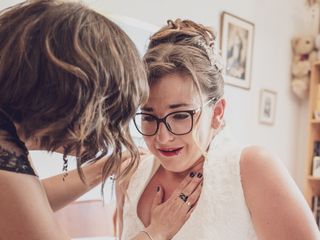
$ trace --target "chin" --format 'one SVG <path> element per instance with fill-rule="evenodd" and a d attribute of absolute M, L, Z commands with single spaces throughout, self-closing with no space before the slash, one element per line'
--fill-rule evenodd
<path fill-rule="evenodd" d="M 182 166 L 177 164 L 172 163 L 172 162 L 160 160 L 160 162 L 163 168 L 168 171 L 175 173 L 182 173 L 189 170 L 191 167 L 191 165 L 190 164 Z"/>

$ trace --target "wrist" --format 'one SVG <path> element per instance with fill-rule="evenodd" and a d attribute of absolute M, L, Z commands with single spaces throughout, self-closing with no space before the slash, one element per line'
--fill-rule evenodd
<path fill-rule="evenodd" d="M 94 187 L 101 183 L 102 179 L 102 168 L 103 168 L 102 164 L 98 161 L 87 166 L 83 167 L 83 171 L 85 176 L 86 184 L 89 188 L 93 188 Z"/>
<path fill-rule="evenodd" d="M 157 227 L 152 227 L 154 226 L 150 225 L 146 228 L 145 227 L 145 231 L 152 237 L 152 240 L 167 240 L 169 239 L 165 237 L 161 231 L 160 233 L 158 229 L 157 231 Z"/>

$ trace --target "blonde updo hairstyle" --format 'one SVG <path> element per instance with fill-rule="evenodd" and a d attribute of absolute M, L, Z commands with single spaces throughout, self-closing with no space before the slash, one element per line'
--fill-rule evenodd
<path fill-rule="evenodd" d="M 215 45 L 215 35 L 212 29 L 189 20 L 182 20 L 178 19 L 174 21 L 168 19 L 167 25 L 151 36 L 149 46 L 144 58 L 148 78 L 149 88 L 158 80 L 168 74 L 177 73 L 191 77 L 191 78 L 203 104 L 202 94 L 208 96 L 204 101 L 214 98 L 217 100 L 223 96 L 224 92 L 224 81 L 222 75 L 221 59 Z M 212 100 L 211 104 L 216 102 Z"/>

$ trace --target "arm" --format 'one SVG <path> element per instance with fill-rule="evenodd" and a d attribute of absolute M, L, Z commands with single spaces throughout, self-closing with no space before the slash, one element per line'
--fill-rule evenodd
<path fill-rule="evenodd" d="M 85 178 L 85 183 L 81 180 L 77 170 L 68 171 L 68 175 L 63 182 L 63 174 L 61 174 L 41 180 L 45 190 L 46 194 L 50 204 L 53 211 L 56 211 L 67 205 L 78 198 L 82 195 L 90 190 L 94 187 L 101 183 L 102 179 L 102 168 L 105 162 L 103 159 L 102 159 L 94 163 L 86 166 L 82 168 Z"/>
<path fill-rule="evenodd" d="M 85 178 L 85 183 L 81 180 L 76 169 L 68 172 L 68 176 L 66 177 L 64 182 L 63 179 L 63 174 L 61 174 L 41 180 L 45 190 L 46 194 L 50 204 L 53 211 L 57 211 L 75 200 L 102 182 L 102 170 L 104 165 L 107 160 L 108 162 L 108 157 L 105 157 L 93 163 L 87 165 L 82 168 Z M 130 158 L 130 154 L 128 151 L 124 151 L 122 155 L 122 159 L 118 161 L 126 162 L 126 160 Z M 140 154 L 144 154 L 144 150 L 140 148 Z"/>
<path fill-rule="evenodd" d="M 1 214 L 0 221 L 0 225 L 1 239 L 13 239 L 26 240 L 35 239 L 58 240 L 71 240 L 61 229 L 55 221 L 48 200 L 39 180 L 34 176 L 4 171 L 0 171 L 0 185 L 1 193 L 0 210 Z"/>
<path fill-rule="evenodd" d="M 314 218 L 308 205 L 297 187 L 285 168 L 280 161 L 266 151 L 259 147 L 249 147 L 244 150 L 241 156 L 240 164 L 242 183 L 246 200 L 257 235 L 259 239 L 280 239 L 284 240 L 305 239 L 311 240 L 320 239 L 320 236 Z"/>

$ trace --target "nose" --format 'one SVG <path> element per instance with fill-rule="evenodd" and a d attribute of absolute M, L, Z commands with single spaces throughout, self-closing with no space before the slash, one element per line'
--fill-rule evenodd
<path fill-rule="evenodd" d="M 167 129 L 166 125 L 162 122 L 159 124 L 159 128 L 156 134 L 156 138 L 157 142 L 162 144 L 167 143 L 167 142 L 172 140 L 174 137 L 172 133 Z"/>

